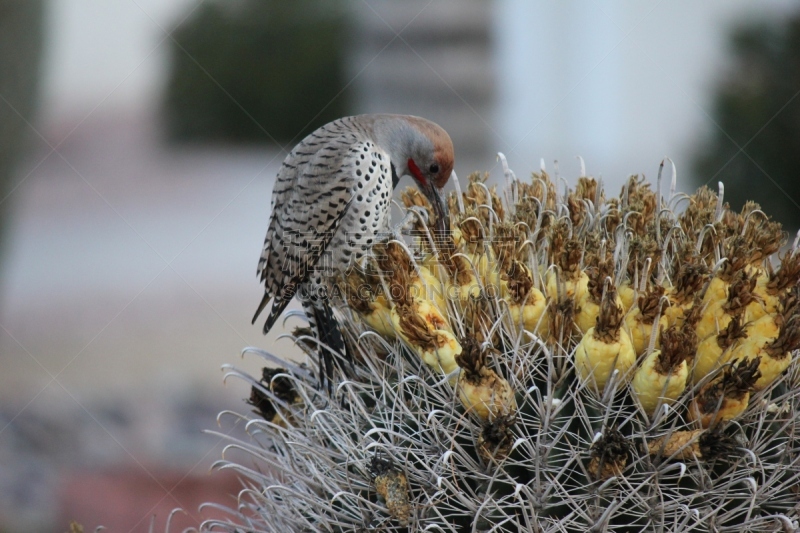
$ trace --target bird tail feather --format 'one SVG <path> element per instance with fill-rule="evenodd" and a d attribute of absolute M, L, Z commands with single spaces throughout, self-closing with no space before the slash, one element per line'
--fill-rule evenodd
<path fill-rule="evenodd" d="M 335 370 L 342 370 L 341 359 L 348 357 L 343 336 L 332 309 L 327 300 L 322 300 L 315 302 L 304 302 L 304 308 L 309 318 L 309 325 L 317 337 L 320 343 L 319 350 L 319 366 L 320 386 L 329 388 L 327 393 L 332 394 L 332 386 Z"/>

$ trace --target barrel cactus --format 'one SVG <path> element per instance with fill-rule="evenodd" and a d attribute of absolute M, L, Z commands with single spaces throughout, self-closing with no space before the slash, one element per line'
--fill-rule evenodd
<path fill-rule="evenodd" d="M 582 174 L 572 189 L 542 169 L 527 180 L 518 180 L 501 155 L 507 184 L 499 192 L 477 173 L 450 195 L 451 234 L 436 235 L 428 202 L 412 189 L 401 196 L 412 218 L 407 237 L 394 236 L 374 245 L 369 261 L 355 266 L 337 288 L 337 314 L 347 341 L 348 356 L 332 394 L 319 386 L 314 340 L 301 327 L 292 338 L 309 356 L 308 363 L 293 362 L 253 347 L 244 351 L 269 362 L 262 376 L 251 377 L 231 367 L 229 372 L 250 383 L 252 413 L 220 415 L 245 422 L 246 434 L 233 438 L 219 467 L 237 470 L 245 484 L 227 518 L 208 521 L 205 529 L 224 531 L 486 531 L 509 532 L 644 531 L 797 531 L 800 499 L 800 372 L 795 354 L 800 345 L 800 256 L 778 224 L 751 202 L 737 213 L 724 203 L 723 192 L 702 188 L 692 195 L 676 192 L 673 166 L 671 188 L 661 191 L 662 163 L 656 185 L 631 176 L 618 197 L 609 196 L 599 181 Z"/>

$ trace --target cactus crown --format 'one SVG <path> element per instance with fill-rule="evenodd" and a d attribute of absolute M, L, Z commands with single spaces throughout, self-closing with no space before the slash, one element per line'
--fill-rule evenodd
<path fill-rule="evenodd" d="M 800 286 L 794 286 L 791 290 L 783 295 L 780 306 L 782 310 L 776 321 L 779 325 L 779 335 L 765 347 L 765 352 L 774 359 L 786 359 L 793 352 L 800 349 L 800 320 L 798 320 L 800 305 Z"/>
<path fill-rule="evenodd" d="M 744 323 L 741 315 L 733 315 L 728 325 L 717 336 L 717 343 L 720 348 L 724 350 L 730 348 L 736 340 L 747 338 L 747 324 Z"/>
<path fill-rule="evenodd" d="M 761 375 L 759 369 L 760 357 L 754 359 L 735 362 L 724 369 L 722 375 L 704 387 L 699 394 L 699 403 L 704 413 L 713 413 L 723 398 L 740 400 L 753 391 L 753 386 Z"/>
<path fill-rule="evenodd" d="M 601 182 L 583 175 L 571 191 L 542 171 L 525 180 L 518 180 L 502 158 L 507 185 L 501 192 L 486 186 L 483 174 L 472 174 L 463 190 L 448 197 L 453 235 L 378 243 L 367 262 L 343 281 L 336 312 L 348 349 L 334 392 L 319 389 L 317 365 L 296 363 L 258 349 L 246 350 L 274 367 L 257 380 L 229 368 L 250 385 L 254 416 L 222 414 L 220 437 L 233 439 L 220 466 L 238 471 L 245 483 L 229 519 L 206 522 L 208 531 L 445 531 L 449 532 L 694 531 L 792 531 L 798 528 L 800 469 L 800 368 L 793 353 L 800 341 L 799 299 L 800 261 L 795 249 L 785 253 L 776 269 L 771 256 L 785 239 L 778 225 L 751 204 L 733 213 L 718 194 L 704 187 L 691 196 L 662 190 L 638 177 L 629 179 L 618 198 L 607 195 Z M 660 306 L 666 325 L 654 342 L 661 353 L 653 364 L 648 344 L 634 352 L 630 316 L 637 311 L 655 321 Z M 738 338 L 753 351 L 725 360 L 704 341 L 725 320 L 724 338 Z M 761 338 L 755 313 L 781 327 L 777 338 Z M 407 208 L 428 210 L 426 200 L 412 191 L 402 197 Z M 430 210 L 411 229 L 426 236 L 434 226 Z M 314 362 L 320 348 L 295 337 Z M 774 352 L 786 364 L 775 371 L 765 363 Z M 595 326 L 598 341 L 590 344 L 582 325 Z M 585 370 L 578 369 L 576 354 L 585 343 Z M 592 387 L 603 377 L 605 388 Z"/>

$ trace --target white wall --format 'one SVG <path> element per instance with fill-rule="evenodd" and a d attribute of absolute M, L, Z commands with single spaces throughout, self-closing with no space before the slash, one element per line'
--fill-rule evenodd
<path fill-rule="evenodd" d="M 653 178 L 662 157 L 671 156 L 678 166 L 679 178 L 688 174 L 692 149 L 714 125 L 710 118 L 710 90 L 724 68 L 726 35 L 731 23 L 744 17 L 775 16 L 786 12 L 797 3 L 784 0 L 753 2 L 745 0 L 676 0 L 653 2 L 630 0 L 563 0 L 557 3 L 537 0 L 496 0 L 495 27 L 498 89 L 497 129 L 502 138 L 495 149 L 507 152 L 510 164 L 522 175 L 537 167 L 542 156 L 551 171 L 553 160 L 559 159 L 562 175 L 572 178 L 577 175 L 576 155 L 584 156 L 589 174 L 602 175 L 614 193 L 628 174 L 644 172 Z"/>

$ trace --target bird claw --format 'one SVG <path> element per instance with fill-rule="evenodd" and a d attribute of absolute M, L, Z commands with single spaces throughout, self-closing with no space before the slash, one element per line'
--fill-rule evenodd
<path fill-rule="evenodd" d="M 392 238 L 398 239 L 404 234 L 410 233 L 416 223 L 420 220 L 425 226 L 429 226 L 429 213 L 424 207 L 418 206 L 410 206 L 406 209 L 406 213 L 401 222 L 391 228 L 391 232 Z"/>

